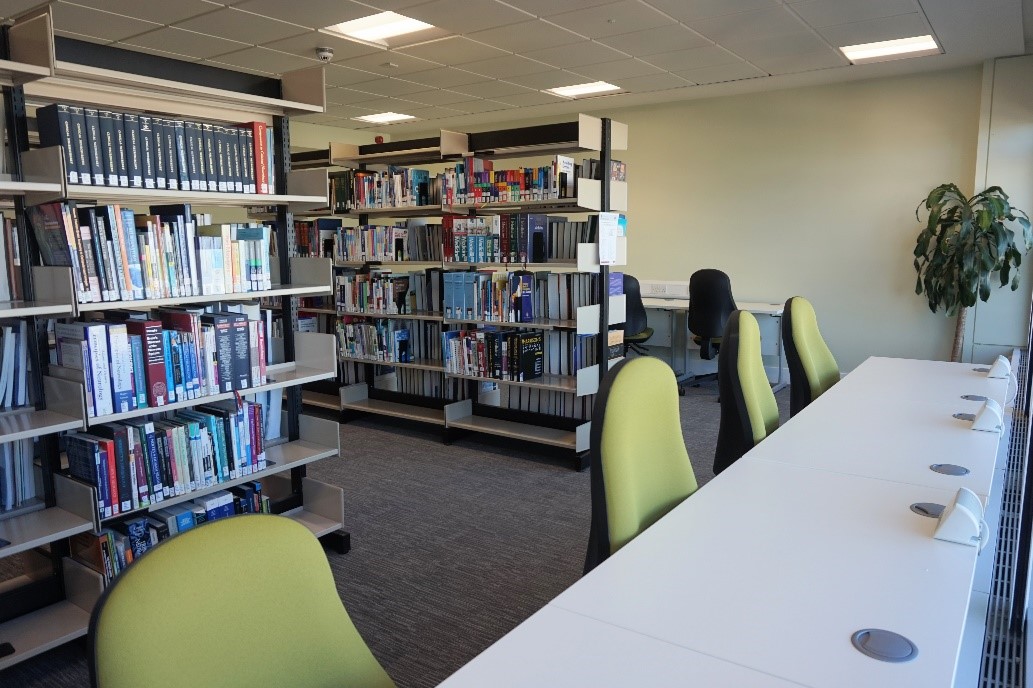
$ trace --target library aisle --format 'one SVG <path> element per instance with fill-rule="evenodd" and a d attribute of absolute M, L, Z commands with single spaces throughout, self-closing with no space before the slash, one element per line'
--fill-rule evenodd
<path fill-rule="evenodd" d="M 345 489 L 345 515 L 356 544 L 346 556 L 326 550 L 343 601 L 364 638 L 400 688 L 428 688 L 436 685 L 580 577 L 590 515 L 589 472 L 572 472 L 565 461 L 549 456 L 546 448 L 475 435 L 446 447 L 433 427 L 373 417 L 341 425 L 342 461 L 313 463 L 310 476 Z M 0 685 L 24 688 L 79 688 L 87 684 L 84 644 L 76 641 L 0 673 Z M 701 485 L 713 477 L 711 467 L 719 417 L 716 383 L 689 388 L 681 400 L 682 424 L 689 453 Z M 777 394 L 783 422 L 788 416 L 788 389 Z"/>

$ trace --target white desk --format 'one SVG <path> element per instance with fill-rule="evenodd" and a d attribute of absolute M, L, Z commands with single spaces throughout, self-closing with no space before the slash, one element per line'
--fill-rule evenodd
<path fill-rule="evenodd" d="M 940 484 L 923 476 L 930 457 L 893 449 L 935 446 L 937 462 L 979 465 L 969 477 L 975 487 L 993 473 L 1000 436 L 928 422 L 955 408 L 958 393 L 1005 395 L 1004 383 L 971 375 L 971 366 L 877 359 L 865 363 L 745 456 L 456 675 L 447 685 L 591 685 L 596 686 L 667 685 L 668 671 L 686 671 L 684 685 L 730 686 L 753 685 L 744 668 L 765 675 L 764 681 L 788 681 L 814 688 L 952 686 L 970 606 L 978 554 L 976 548 L 932 539 L 935 520 L 916 515 L 907 507 L 918 501 L 945 503 L 952 499 L 958 483 Z M 883 628 L 903 634 L 919 647 L 913 661 L 896 664 L 874 660 L 853 649 L 849 637 L 862 628 Z M 703 665 L 696 655 L 715 660 Z M 700 682 L 688 680 L 699 670 Z"/>
<path fill-rule="evenodd" d="M 687 320 L 689 300 L 681 298 L 642 297 L 652 327 L 658 331 L 669 329 L 670 337 L 671 365 L 679 379 L 693 375 L 692 368 L 700 362 L 690 359 Z M 766 351 L 775 354 L 778 369 L 774 380 L 770 380 L 776 392 L 787 386 L 783 375 L 784 361 L 781 332 L 781 320 L 785 304 L 777 304 L 761 302 L 736 302 L 738 309 L 747 311 L 757 316 L 761 326 L 762 338 L 762 353 L 766 347 L 764 343 L 773 340 L 774 346 Z M 665 313 L 669 319 L 663 328 L 656 319 L 656 315 L 649 317 L 651 311 L 658 314 Z M 773 334 L 764 323 L 765 319 L 773 319 L 774 329 Z M 653 344 L 654 348 L 665 348 L 660 344 Z M 717 363 L 715 359 L 711 367 Z M 648 342 L 644 345 L 650 347 Z"/>

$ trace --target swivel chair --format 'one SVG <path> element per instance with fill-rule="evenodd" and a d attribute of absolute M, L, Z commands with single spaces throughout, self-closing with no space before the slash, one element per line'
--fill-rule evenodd
<path fill-rule="evenodd" d="M 722 339 L 722 349 L 718 364 L 718 376 L 720 399 L 720 421 L 713 473 L 718 474 L 778 428 L 779 422 L 779 411 L 763 365 L 759 327 L 756 318 L 749 312 L 736 310 L 729 317 Z"/>
<path fill-rule="evenodd" d="M 316 537 L 304 526 L 283 516 L 247 515 L 213 521 L 172 537 L 136 560 L 108 588 L 94 608 L 90 621 L 88 658 L 92 685 L 98 688 L 217 686 L 221 688 L 248 688 L 259 686 L 394 688 L 394 684 L 363 641 L 342 604 L 327 559 Z M 275 626 L 275 637 L 267 642 L 253 630 L 263 627 L 262 616 Z"/>
<path fill-rule="evenodd" d="M 642 346 L 653 334 L 654 330 L 647 325 L 647 314 L 643 304 L 639 282 L 635 277 L 625 273 L 623 277 L 623 291 L 626 298 L 626 312 L 624 336 L 624 356 L 628 355 L 629 349 L 641 355 L 648 355 L 648 351 Z"/>
<path fill-rule="evenodd" d="M 689 295 L 688 328 L 693 337 L 694 342 L 700 347 L 700 358 L 711 361 L 717 354 L 722 342 L 721 337 L 730 314 L 737 309 L 731 290 L 730 280 L 727 274 L 717 269 L 701 269 L 691 275 L 689 283 Z"/>
<path fill-rule="evenodd" d="M 793 416 L 840 380 L 839 368 L 834 357 L 820 333 L 814 309 L 807 299 L 797 296 L 786 301 L 782 319 L 782 332 L 783 344 L 790 375 L 791 388 L 790 397 L 790 415 Z"/>
<path fill-rule="evenodd" d="M 666 363 L 654 357 L 638 357 L 624 360 L 609 370 L 603 380 L 595 402 L 590 442 L 592 513 L 588 548 L 584 570 L 586 574 L 697 490 L 697 483 L 685 446 L 680 421 L 678 391 L 674 373 Z"/>

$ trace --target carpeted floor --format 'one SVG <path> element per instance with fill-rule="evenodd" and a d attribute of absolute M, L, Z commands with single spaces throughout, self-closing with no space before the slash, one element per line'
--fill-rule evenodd
<path fill-rule="evenodd" d="M 572 472 L 567 461 L 536 446 L 471 434 L 446 447 L 435 429 L 417 424 L 401 425 L 390 419 L 366 418 L 341 426 L 342 461 L 328 460 L 311 465 L 310 476 L 345 487 L 347 529 L 352 533 L 353 550 L 346 555 L 328 554 L 341 596 L 361 634 L 400 688 L 434 686 L 579 578 L 587 539 L 590 508 L 589 472 Z M 82 643 L 77 641 L 0 673 L 0 686 L 7 688 L 77 688 L 88 684 Z M 689 388 L 681 403 L 682 428 L 699 483 L 710 480 L 719 419 L 716 383 L 704 383 L 700 388 Z M 788 388 L 777 395 L 783 421 L 788 417 Z M 275 628 L 275 609 L 267 609 L 269 629 Z"/>

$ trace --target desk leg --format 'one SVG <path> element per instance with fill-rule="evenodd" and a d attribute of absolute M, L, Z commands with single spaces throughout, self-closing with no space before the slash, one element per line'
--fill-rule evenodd
<path fill-rule="evenodd" d="M 689 371 L 688 337 L 687 322 L 687 311 L 683 310 L 672 311 L 672 336 L 671 347 L 672 366 L 675 370 L 676 380 L 679 386 L 679 394 L 684 394 L 684 388 L 683 383 L 695 377 Z"/>
<path fill-rule="evenodd" d="M 778 319 L 777 329 L 776 346 L 778 372 L 776 381 L 772 386 L 772 392 L 775 393 L 787 387 L 788 383 L 783 380 L 783 350 L 782 327 L 781 315 L 773 315 L 771 316 Z"/>

